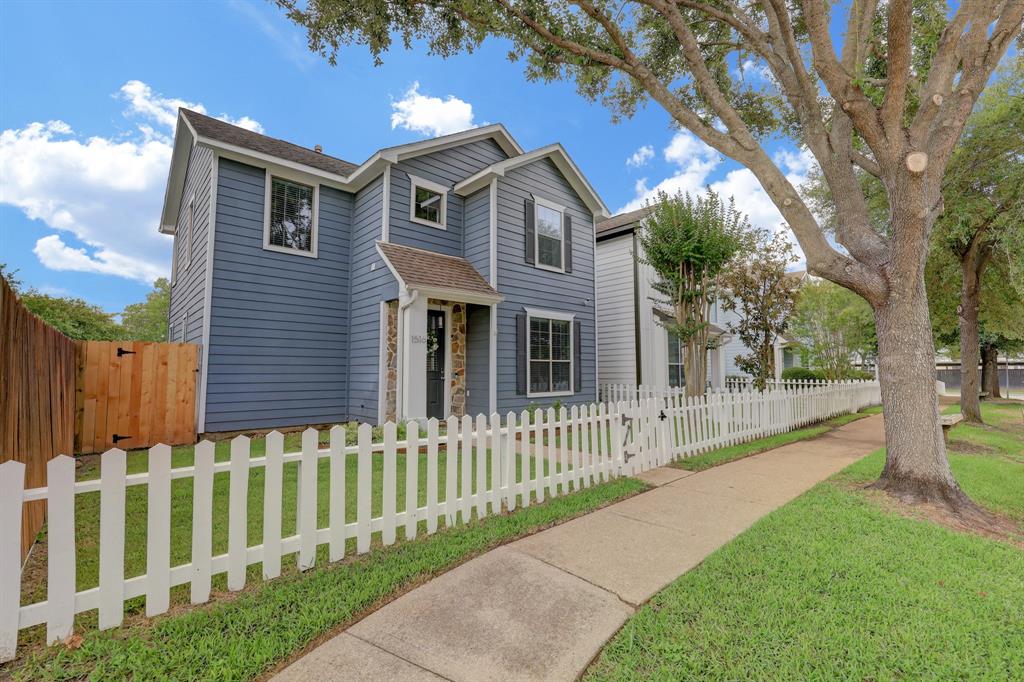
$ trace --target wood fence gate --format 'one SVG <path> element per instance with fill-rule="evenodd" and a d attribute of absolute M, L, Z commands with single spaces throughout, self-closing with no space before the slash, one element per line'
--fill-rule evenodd
<path fill-rule="evenodd" d="M 82 454 L 102 452 L 115 446 L 124 449 L 146 447 L 159 443 L 171 445 L 195 443 L 196 395 L 198 356 L 196 344 L 126 341 L 79 341 L 77 347 L 76 418 L 75 451 Z"/>

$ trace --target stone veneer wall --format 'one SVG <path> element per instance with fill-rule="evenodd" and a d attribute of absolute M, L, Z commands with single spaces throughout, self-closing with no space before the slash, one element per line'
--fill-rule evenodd
<path fill-rule="evenodd" d="M 462 303 L 453 303 L 452 307 L 451 322 L 451 360 L 452 364 L 450 393 L 451 397 L 451 411 L 453 415 L 461 417 L 465 414 L 466 395 L 466 305 Z"/>
<path fill-rule="evenodd" d="M 452 303 L 451 323 L 450 376 L 451 413 L 455 416 L 461 417 L 465 413 L 466 395 L 466 305 L 462 303 Z M 386 373 L 385 420 L 395 421 L 397 412 L 397 321 L 398 301 L 390 301 L 387 306 Z M 429 299 L 428 304 L 448 305 L 450 302 Z"/>
<path fill-rule="evenodd" d="M 387 303 L 386 340 L 386 382 L 385 405 L 385 421 L 392 421 L 396 420 L 397 408 L 397 349 L 398 345 L 397 334 L 397 321 L 398 301 L 391 301 Z"/>

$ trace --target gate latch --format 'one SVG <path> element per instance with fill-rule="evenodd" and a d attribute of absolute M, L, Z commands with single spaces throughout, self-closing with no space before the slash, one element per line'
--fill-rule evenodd
<path fill-rule="evenodd" d="M 132 438 L 132 435 L 122 435 L 115 433 L 112 436 L 112 442 L 116 445 L 119 441 Z"/>
<path fill-rule="evenodd" d="M 664 421 L 668 418 L 664 410 L 661 410 L 659 414 L 658 418 L 660 421 Z"/>
<path fill-rule="evenodd" d="M 120 347 L 118 347 L 117 352 L 117 356 L 120 357 L 130 354 L 136 354 L 136 352 L 134 351 L 126 350 Z"/>
<path fill-rule="evenodd" d="M 623 448 L 624 461 L 628 462 L 636 453 L 631 452 L 627 445 L 632 435 L 633 427 L 634 417 L 628 417 L 624 414 L 621 414 L 622 422 L 624 428 L 625 426 L 622 446 Z"/>

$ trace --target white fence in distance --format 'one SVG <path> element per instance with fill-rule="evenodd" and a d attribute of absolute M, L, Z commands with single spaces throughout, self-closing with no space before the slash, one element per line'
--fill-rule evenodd
<path fill-rule="evenodd" d="M 599 387 L 599 401 L 609 403 L 657 398 L 667 398 L 685 395 L 685 387 L 668 387 L 643 384 L 606 383 Z M 766 390 L 800 390 L 828 383 L 840 385 L 864 383 L 859 381 L 843 382 L 828 382 L 808 380 L 771 380 L 766 383 Z M 724 387 L 709 388 L 704 392 L 708 394 L 756 390 L 751 380 L 732 377 L 726 380 Z"/>
<path fill-rule="evenodd" d="M 577 407 L 529 413 L 449 418 L 443 434 L 436 419 L 426 422 L 425 434 L 415 421 L 406 425 L 406 439 L 399 442 L 395 423 L 384 425 L 382 442 L 372 442 L 370 425 L 359 425 L 357 445 L 347 447 L 345 427 L 332 428 L 328 448 L 319 448 L 317 430 L 303 432 L 301 452 L 284 453 L 284 436 L 276 432 L 267 435 L 265 456 L 250 457 L 250 439 L 240 435 L 231 442 L 229 460 L 215 462 L 213 442 L 197 443 L 192 466 L 172 468 L 170 446 L 150 447 L 147 472 L 127 474 L 125 451 L 113 448 L 101 456 L 99 480 L 75 481 L 75 460 L 63 455 L 48 462 L 49 486 L 24 490 L 24 464 L 12 460 L 0 465 L 0 662 L 14 658 L 20 630 L 45 623 L 47 643 L 56 643 L 71 635 L 76 614 L 96 609 L 101 630 L 122 624 L 125 600 L 144 596 L 147 616 L 168 611 L 171 587 L 188 584 L 193 605 L 209 601 L 213 576 L 225 573 L 228 590 L 240 590 L 246 585 L 248 565 L 261 564 L 264 581 L 280 576 L 283 555 L 296 554 L 300 571 L 313 567 L 318 545 L 328 545 L 329 562 L 344 558 L 347 540 L 354 538 L 357 555 L 369 551 L 373 535 L 386 546 L 395 543 L 399 528 L 407 540 L 438 529 L 514 509 L 706 451 L 788 430 L 879 402 L 876 382 L 847 382 L 766 392 L 720 392 L 696 399 L 680 396 Z M 36 500 L 48 501 L 47 600 L 21 606 L 20 523 L 22 504 Z M 96 586 L 76 592 L 75 495 L 99 493 L 99 578 Z M 192 479 L 191 562 L 170 566 L 171 481 Z M 212 555 L 214 476 L 229 476 L 227 552 Z M 125 578 L 125 523 L 146 523 L 146 574 Z M 264 468 L 261 544 L 248 545 L 248 490 L 251 470 Z M 282 523 L 282 482 L 285 463 L 298 463 L 298 500 L 294 532 L 286 535 Z M 147 487 L 146 520 L 126 518 L 126 489 L 139 484 Z M 320 527 L 317 520 L 318 464 L 328 460 L 328 525 Z M 356 518 L 346 516 L 346 464 L 349 457 L 356 458 Z M 405 453 L 405 509 L 398 509 L 397 468 L 399 452 Z M 379 490 L 371 486 L 374 457 L 382 458 Z M 380 501 L 381 515 L 371 516 L 375 496 Z M 425 459 L 426 481 L 420 481 L 419 466 Z M 444 465 L 444 490 L 440 489 L 438 471 Z M 418 504 L 424 484 L 426 504 Z"/>

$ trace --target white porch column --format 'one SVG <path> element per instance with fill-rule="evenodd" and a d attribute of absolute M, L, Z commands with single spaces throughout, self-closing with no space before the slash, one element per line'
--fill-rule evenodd
<path fill-rule="evenodd" d="M 399 345 L 401 360 L 398 381 L 401 387 L 398 414 L 399 419 L 426 419 L 426 370 L 427 348 L 427 298 L 415 291 L 401 296 L 399 304 L 400 330 Z"/>
<path fill-rule="evenodd" d="M 777 341 L 774 345 L 774 349 L 775 367 L 774 377 L 776 381 L 780 381 L 782 377 L 783 365 L 783 347 L 781 343 Z"/>

